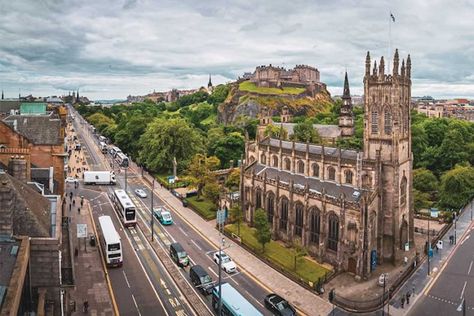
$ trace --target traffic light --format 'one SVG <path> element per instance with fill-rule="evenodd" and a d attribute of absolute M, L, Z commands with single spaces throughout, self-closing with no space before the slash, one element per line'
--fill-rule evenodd
<path fill-rule="evenodd" d="M 333 302 L 335 295 L 335 291 L 333 288 L 329 293 L 329 301 L 332 302 Z"/>

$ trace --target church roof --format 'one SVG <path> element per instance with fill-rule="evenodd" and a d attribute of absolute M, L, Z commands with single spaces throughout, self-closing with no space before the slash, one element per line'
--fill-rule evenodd
<path fill-rule="evenodd" d="M 313 128 L 317 130 L 318 134 L 323 138 L 337 138 L 341 136 L 341 131 L 340 127 L 336 125 L 314 124 L 313 123 Z M 282 124 L 284 128 L 288 131 L 288 135 L 293 135 L 294 133 L 294 129 L 295 123 L 280 123 L 278 124 Z"/>
<path fill-rule="evenodd" d="M 338 184 L 334 182 L 322 180 L 314 177 L 309 177 L 299 174 L 295 174 L 288 171 L 282 170 L 257 163 L 254 168 L 257 175 L 263 176 L 266 173 L 268 179 L 276 180 L 278 175 L 281 182 L 289 183 L 292 179 L 295 186 L 299 186 L 303 188 L 307 185 L 309 186 L 309 190 L 315 192 L 320 193 L 324 190 L 327 195 L 336 198 L 340 198 L 342 194 L 344 195 L 346 200 L 352 202 L 358 202 L 361 196 L 361 192 L 355 187 L 345 184 Z"/>

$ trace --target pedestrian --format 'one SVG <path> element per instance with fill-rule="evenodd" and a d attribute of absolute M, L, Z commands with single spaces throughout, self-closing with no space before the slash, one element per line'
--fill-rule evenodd
<path fill-rule="evenodd" d="M 71 191 L 70 193 L 70 201 L 72 198 L 73 193 Z"/>
<path fill-rule="evenodd" d="M 404 308 L 405 298 L 404 294 L 403 296 L 402 294 L 401 301 L 401 307 Z"/>
<path fill-rule="evenodd" d="M 437 254 L 439 249 L 437 243 L 435 246 L 435 251 Z"/>
<path fill-rule="evenodd" d="M 82 196 L 81 198 L 81 208 L 83 206 L 84 202 L 84 200 Z"/>
<path fill-rule="evenodd" d="M 80 214 L 81 207 L 78 207 L 78 214 Z"/>
<path fill-rule="evenodd" d="M 72 209 L 72 205 L 70 204 L 69 204 L 69 209 L 70 213 Z"/>
<path fill-rule="evenodd" d="M 415 295 L 415 286 L 412 286 L 412 294 Z"/>
<path fill-rule="evenodd" d="M 89 304 L 87 300 L 85 300 L 83 304 L 83 309 L 85 314 L 86 313 L 88 312 Z"/>
<path fill-rule="evenodd" d="M 75 198 L 72 202 L 72 203 L 75 207 Z"/>
<path fill-rule="evenodd" d="M 406 294 L 406 301 L 407 305 L 409 305 L 411 294 L 409 290 Z"/>

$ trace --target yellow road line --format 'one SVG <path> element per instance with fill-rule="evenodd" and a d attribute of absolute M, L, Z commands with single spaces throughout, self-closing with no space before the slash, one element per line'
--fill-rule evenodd
<path fill-rule="evenodd" d="M 112 303 L 115 315 L 119 316 L 120 315 L 113 290 L 105 263 L 104 258 L 102 247 L 100 241 L 100 237 L 97 232 L 95 223 L 89 203 L 87 203 L 89 214 L 91 218 L 93 226 L 93 228 L 101 257 L 102 266 L 105 274 L 105 277 L 110 296 L 111 296 Z"/>

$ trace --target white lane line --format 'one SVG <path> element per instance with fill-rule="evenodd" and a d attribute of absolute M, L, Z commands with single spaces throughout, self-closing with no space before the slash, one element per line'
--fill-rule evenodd
<path fill-rule="evenodd" d="M 465 281 L 464 284 L 461 294 L 460 298 L 461 300 L 464 296 L 464 293 L 466 285 L 467 285 L 467 281 Z"/>
<path fill-rule="evenodd" d="M 201 252 L 202 250 L 202 249 L 195 241 L 191 239 L 191 241 Z"/>
<path fill-rule="evenodd" d="M 179 229 L 184 235 L 188 237 L 188 234 L 180 227 L 178 227 Z"/>
<path fill-rule="evenodd" d="M 209 265 L 208 269 L 217 277 L 218 277 L 218 275 Z"/>
<path fill-rule="evenodd" d="M 141 316 L 141 314 L 138 307 L 137 303 L 133 294 L 131 294 L 134 304 L 137 310 L 139 316 Z"/>
<path fill-rule="evenodd" d="M 128 280 L 128 276 L 127 278 L 125 271 L 122 271 L 127 284 L 128 288 L 131 288 L 130 284 Z"/>
<path fill-rule="evenodd" d="M 473 262 L 472 260 L 470 263 L 470 265 L 468 271 L 468 276 L 470 273 L 472 268 Z"/>
<path fill-rule="evenodd" d="M 262 307 L 263 307 L 265 306 L 252 295 L 246 290 L 245 291 L 247 294 L 248 295 L 258 304 Z"/>

